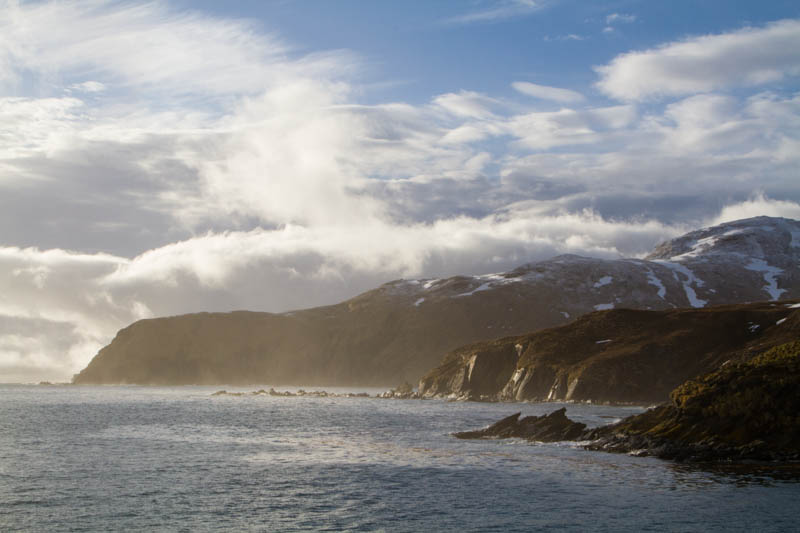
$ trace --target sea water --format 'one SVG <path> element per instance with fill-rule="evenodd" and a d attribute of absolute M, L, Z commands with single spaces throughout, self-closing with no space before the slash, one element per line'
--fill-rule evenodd
<path fill-rule="evenodd" d="M 210 531 L 533 531 L 543 529 L 586 531 L 797 531 L 800 506 L 800 481 L 792 467 L 697 467 L 654 459 L 586 451 L 571 443 L 533 444 L 518 440 L 457 441 L 450 432 L 482 427 L 515 412 L 538 415 L 560 408 L 561 404 L 494 404 L 364 398 L 275 397 L 262 395 L 211 396 L 220 387 L 117 387 L 0 385 L 0 531 Z M 636 407 L 567 405 L 567 416 L 594 427 L 643 410 Z"/>

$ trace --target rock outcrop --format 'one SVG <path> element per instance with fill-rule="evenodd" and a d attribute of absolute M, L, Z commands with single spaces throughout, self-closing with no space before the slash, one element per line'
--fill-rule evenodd
<path fill-rule="evenodd" d="M 800 341 L 796 340 L 775 347 L 749 361 L 727 364 L 716 371 L 686 382 L 671 392 L 671 402 L 627 418 L 616 424 L 586 430 L 583 424 L 575 423 L 566 417 L 564 408 L 545 416 L 520 418 L 518 412 L 482 430 L 454 433 L 457 438 L 522 438 L 534 441 L 591 441 L 583 446 L 587 449 L 694 462 L 739 461 L 800 461 Z"/>
<path fill-rule="evenodd" d="M 650 455 L 671 459 L 699 461 L 722 460 L 800 460 L 800 341 L 793 341 L 776 347 L 746 362 L 728 364 L 714 372 L 686 382 L 671 392 L 671 402 L 613 425 L 590 431 L 582 438 L 592 440 L 589 449 Z"/>
<path fill-rule="evenodd" d="M 473 344 L 455 350 L 446 356 L 441 365 L 422 377 L 419 384 L 419 394 L 424 397 L 446 397 L 477 400 L 583 401 L 650 404 L 667 400 L 671 390 L 688 379 L 717 369 L 727 361 L 745 360 L 767 349 L 800 336 L 800 305 L 791 303 L 767 303 L 665 311 L 611 310 L 585 315 L 572 323 L 526 335 Z"/>
<path fill-rule="evenodd" d="M 575 422 L 566 417 L 566 408 L 562 408 L 547 415 L 538 416 L 529 416 L 519 419 L 521 413 L 517 413 L 505 418 L 486 428 L 479 430 L 452 433 L 457 439 L 503 438 L 523 438 L 531 441 L 546 442 L 555 442 L 577 440 L 585 433 L 586 424 Z"/>
<path fill-rule="evenodd" d="M 633 259 L 606 260 L 564 255 L 497 274 L 432 279 L 395 281 L 336 305 L 279 314 L 243 312 L 195 314 L 138 321 L 123 330 L 74 378 L 76 383 L 208 384 L 237 384 L 391 386 L 405 380 L 413 382 L 437 364 L 444 354 L 466 344 L 558 326 L 595 310 L 627 308 L 657 310 L 800 297 L 800 221 L 761 217 L 701 230 L 659 246 L 647 260 Z M 493 377 L 478 387 L 486 365 L 494 369 L 495 361 L 478 356 L 469 377 L 476 395 L 492 389 Z M 526 382 L 536 383 L 539 374 Z"/>

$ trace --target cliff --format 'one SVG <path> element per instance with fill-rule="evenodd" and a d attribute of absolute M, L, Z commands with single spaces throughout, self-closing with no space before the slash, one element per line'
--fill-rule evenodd
<path fill-rule="evenodd" d="M 774 347 L 747 361 L 727 363 L 717 370 L 684 383 L 671 392 L 671 402 L 627 418 L 617 424 L 586 430 L 585 425 L 566 418 L 564 407 L 548 415 L 519 418 L 520 413 L 509 416 L 484 429 L 454 433 L 455 437 L 463 439 L 494 438 L 520 438 L 540 442 L 569 441 L 591 441 L 583 447 L 588 449 L 695 462 L 732 461 L 797 461 L 800 456 L 800 342 L 796 340 Z"/>
<path fill-rule="evenodd" d="M 598 309 L 673 309 L 775 299 L 800 298 L 800 221 L 760 217 L 700 230 L 659 246 L 647 260 L 635 259 L 604 260 L 567 255 L 524 265 L 509 272 L 477 276 L 457 276 L 444 279 L 396 280 L 337 305 L 277 314 L 248 312 L 192 314 L 139 321 L 120 331 L 73 380 L 78 383 L 199 384 L 235 384 L 393 386 L 404 381 L 415 382 L 441 360 L 442 355 L 466 344 L 506 336 L 519 335 L 563 324 Z"/>
<path fill-rule="evenodd" d="M 420 380 L 419 391 L 423 397 L 446 396 L 469 399 L 530 400 L 567 400 L 621 403 L 652 403 L 665 401 L 672 389 L 691 378 L 717 369 L 727 361 L 746 360 L 767 349 L 800 337 L 800 305 L 788 303 L 758 303 L 699 309 L 685 309 L 661 311 L 611 310 L 588 314 L 569 324 L 521 336 L 516 336 L 465 346 L 448 354 L 440 366 L 431 371 Z"/>

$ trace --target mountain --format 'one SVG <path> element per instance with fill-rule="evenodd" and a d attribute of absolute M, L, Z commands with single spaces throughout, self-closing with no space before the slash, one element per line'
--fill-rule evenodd
<path fill-rule="evenodd" d="M 800 298 L 800 221 L 759 216 L 700 230 L 660 245 L 645 259 L 607 260 L 564 255 L 545 261 L 527 264 L 509 272 L 477 276 L 459 276 L 443 279 L 397 280 L 335 305 L 279 314 L 246 312 L 193 314 L 139 321 L 124 329 L 73 379 L 77 383 L 199 384 L 234 384 L 257 383 L 319 385 L 392 386 L 404 381 L 415 381 L 440 361 L 443 354 L 469 343 L 525 333 L 560 325 L 592 311 L 619 308 L 656 310 L 717 305 L 753 301 Z"/>
<path fill-rule="evenodd" d="M 651 403 L 665 401 L 674 388 L 690 378 L 713 371 L 728 361 L 746 360 L 769 348 L 800 338 L 800 304 L 781 302 L 731 305 L 702 309 L 685 309 L 654 311 L 622 309 L 590 313 L 569 324 L 525 335 L 477 343 L 460 348 L 447 355 L 441 364 L 420 379 L 419 392 L 423 397 L 445 396 L 469 399 L 593 401 L 619 403 Z"/>

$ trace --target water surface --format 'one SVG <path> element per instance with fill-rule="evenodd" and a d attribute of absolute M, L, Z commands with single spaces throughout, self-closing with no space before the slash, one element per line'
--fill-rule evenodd
<path fill-rule="evenodd" d="M 90 387 L 1 385 L 0 390 L 0 530 L 61 531 L 137 530 L 382 531 L 523 531 L 551 528 L 579 531 L 784 531 L 796 529 L 800 484 L 793 469 L 738 467 L 699 468 L 653 459 L 585 451 L 572 444 L 532 444 L 521 441 L 460 441 L 449 433 L 484 426 L 516 411 L 538 415 L 560 408 L 561 404 L 485 404 L 436 401 L 254 396 L 210 396 L 218 387 Z M 642 410 L 634 407 L 567 405 L 569 417 L 594 427 Z"/>

